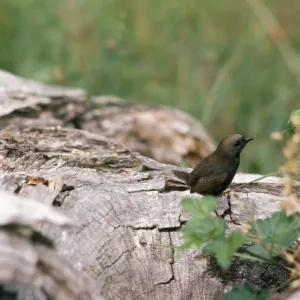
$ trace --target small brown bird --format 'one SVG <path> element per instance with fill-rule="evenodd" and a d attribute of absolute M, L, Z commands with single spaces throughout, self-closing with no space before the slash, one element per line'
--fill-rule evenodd
<path fill-rule="evenodd" d="M 190 174 L 185 175 L 178 171 L 174 173 L 180 177 L 185 177 L 186 182 L 190 188 L 190 192 L 193 193 L 208 194 L 217 196 L 223 192 L 229 185 L 232 181 L 240 164 L 240 154 L 241 152 L 249 141 L 253 140 L 253 138 L 246 138 L 239 134 L 234 134 L 224 138 L 219 144 L 216 150 L 201 161 L 193 170 Z"/>

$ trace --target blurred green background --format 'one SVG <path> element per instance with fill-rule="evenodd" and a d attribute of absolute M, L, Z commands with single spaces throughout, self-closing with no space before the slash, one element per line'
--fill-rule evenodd
<path fill-rule="evenodd" d="M 229 0 L 225 1 L 197 0 L 55 0 L 48 1 L 35 0 L 0 0 L 0 67 L 19 75 L 50 83 L 57 83 L 85 88 L 92 95 L 109 94 L 140 102 L 175 106 L 188 112 L 203 122 L 210 135 L 217 141 L 225 135 L 235 132 L 257 137 L 243 154 L 242 171 L 264 173 L 275 170 L 282 161 L 280 146 L 269 138 L 271 131 L 284 129 L 291 110 L 300 105 L 300 59 L 296 57 L 300 50 L 300 9 L 299 0 Z M 272 25 L 265 31 L 272 17 L 279 21 L 281 27 Z M 286 37 L 282 32 L 281 28 L 286 32 Z"/>

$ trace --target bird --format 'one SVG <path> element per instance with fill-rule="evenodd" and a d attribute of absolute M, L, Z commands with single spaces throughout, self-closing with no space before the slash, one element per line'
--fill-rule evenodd
<path fill-rule="evenodd" d="M 204 195 L 210 195 L 217 196 L 221 194 L 225 191 L 232 181 L 238 169 L 240 162 L 240 154 L 247 144 L 255 138 L 247 138 L 240 134 L 232 134 L 222 139 L 215 151 L 210 154 L 197 164 L 191 173 L 174 170 L 173 172 L 178 178 L 184 179 L 190 190 L 190 193 L 198 193 Z M 224 219 L 229 213 L 231 221 L 237 225 L 241 225 L 232 219 L 232 215 L 230 198 L 230 194 L 227 195 L 228 205 L 228 209 L 225 210 L 221 216 L 215 209 L 214 211 L 217 216 Z"/>
<path fill-rule="evenodd" d="M 199 193 L 204 195 L 208 194 L 216 196 L 221 194 L 231 183 L 238 169 L 240 162 L 240 154 L 247 144 L 255 138 L 247 138 L 240 134 L 232 134 L 222 139 L 215 151 L 207 156 L 199 163 L 196 166 L 188 176 L 187 179 L 187 183 L 190 188 L 190 193 Z"/>

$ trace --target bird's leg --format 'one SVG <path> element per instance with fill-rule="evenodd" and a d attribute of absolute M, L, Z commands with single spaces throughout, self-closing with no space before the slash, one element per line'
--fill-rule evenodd
<path fill-rule="evenodd" d="M 227 195 L 228 208 L 224 211 L 224 214 L 223 212 L 224 218 L 228 213 L 230 218 L 230 219 L 232 222 L 233 223 L 236 225 L 241 225 L 241 224 L 235 221 L 232 217 L 233 211 L 232 213 L 231 206 L 231 200 L 230 202 L 231 196 L 229 192 Z"/>
<path fill-rule="evenodd" d="M 231 206 L 231 200 L 230 202 L 231 197 L 230 192 L 231 191 L 230 189 L 221 195 L 226 195 L 227 197 L 228 208 L 224 210 L 224 212 L 220 215 L 215 209 L 214 211 L 217 217 L 223 219 L 228 222 L 231 222 L 235 224 L 236 225 L 242 225 L 235 220 L 232 217 L 233 211 L 232 213 Z M 228 214 L 230 218 L 230 221 L 225 220 L 226 215 L 227 216 Z"/>
<path fill-rule="evenodd" d="M 230 199 L 231 197 L 230 192 L 231 190 L 230 189 L 226 191 L 221 194 L 222 196 L 226 196 L 227 198 L 228 208 L 224 210 L 224 211 L 220 216 L 221 218 L 225 218 L 228 215 L 232 216 L 230 215 L 232 215 L 231 204 Z"/>
<path fill-rule="evenodd" d="M 231 196 L 229 192 L 228 192 L 224 194 L 228 195 L 227 196 L 227 199 L 228 207 L 220 216 L 216 211 L 215 209 L 214 211 L 219 218 L 225 219 L 225 218 L 228 214 L 230 218 L 230 221 L 236 225 L 241 225 L 241 224 L 234 220 L 232 217 L 233 211 L 232 213 L 231 206 L 231 200 L 230 202 Z"/>
<path fill-rule="evenodd" d="M 231 207 L 231 202 L 229 208 L 228 208 L 220 215 L 215 209 L 214 211 L 217 217 L 223 219 L 229 214 L 232 214 Z"/>

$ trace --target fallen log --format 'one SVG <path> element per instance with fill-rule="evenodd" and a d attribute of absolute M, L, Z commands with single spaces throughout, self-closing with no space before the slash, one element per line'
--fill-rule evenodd
<path fill-rule="evenodd" d="M 7 72 L 0 70 L 0 129 L 21 128 L 26 128 L 44 126 L 53 126 L 57 125 L 87 130 L 115 140 L 134 152 L 138 152 L 161 162 L 179 165 L 183 163 L 189 166 L 193 166 L 201 159 L 209 154 L 214 148 L 214 143 L 200 122 L 196 120 L 186 113 L 174 108 L 159 106 L 142 105 L 129 102 L 113 97 L 94 97 L 92 104 L 87 105 L 87 94 L 85 90 L 46 85 L 39 82 L 19 77 Z"/>
<path fill-rule="evenodd" d="M 276 287 L 290 275 L 275 266 L 245 261 L 235 259 L 226 273 L 221 270 L 212 257 L 203 257 L 196 251 L 180 253 L 172 247 L 181 243 L 180 229 L 189 216 L 183 212 L 180 203 L 184 197 L 193 197 L 186 188 L 182 188 L 173 174 L 174 166 L 162 164 L 136 153 L 131 152 L 107 138 L 81 130 L 65 129 L 57 127 L 39 128 L 3 131 L 0 140 L 0 187 L 11 193 L 35 199 L 54 206 L 75 220 L 77 228 L 68 230 L 64 233 L 46 224 L 41 225 L 41 229 L 54 240 L 60 253 L 77 269 L 92 277 L 106 300 L 130 299 L 149 300 L 171 299 L 213 299 L 222 295 L 234 285 L 242 283 L 246 278 L 255 287 Z M 258 183 L 239 189 L 231 200 L 235 219 L 244 222 L 259 218 L 265 218 L 280 209 L 282 184 L 279 178 L 269 178 Z M 234 183 L 251 181 L 256 175 L 237 174 Z M 227 206 L 227 197 L 220 197 L 218 209 L 221 213 Z"/>

